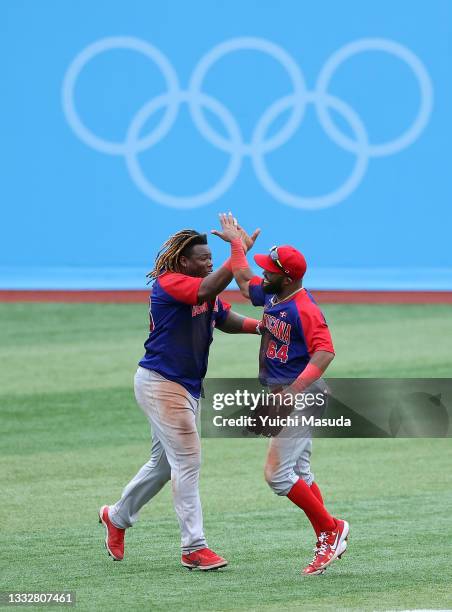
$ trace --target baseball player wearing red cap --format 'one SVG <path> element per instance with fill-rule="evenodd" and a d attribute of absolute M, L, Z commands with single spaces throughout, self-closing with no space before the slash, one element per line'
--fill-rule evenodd
<path fill-rule="evenodd" d="M 283 386 L 284 395 L 294 396 L 309 390 L 316 396 L 318 392 L 325 394 L 326 385 L 322 378 L 323 373 L 334 358 L 334 350 L 329 330 L 323 315 L 309 292 L 301 286 L 306 269 L 306 262 L 303 254 L 291 246 L 273 247 L 268 255 L 255 255 L 254 260 L 264 270 L 262 278 L 254 276 L 247 262 L 234 221 L 230 216 L 220 215 L 222 230 L 212 232 L 231 244 L 231 263 L 234 275 L 243 295 L 251 300 L 254 305 L 264 307 L 262 323 L 264 331 L 261 344 L 259 376 L 261 383 L 272 389 Z M 335 518 L 325 508 L 321 492 L 310 469 L 312 438 L 309 428 L 299 429 L 294 427 L 282 429 L 281 434 L 271 439 L 265 466 L 265 479 L 276 494 L 287 497 L 305 512 L 317 536 L 314 559 L 301 572 L 307 576 L 322 574 L 328 566 L 346 551 L 349 528 L 347 521 Z M 262 433 L 262 428 L 258 428 L 256 433 Z"/>

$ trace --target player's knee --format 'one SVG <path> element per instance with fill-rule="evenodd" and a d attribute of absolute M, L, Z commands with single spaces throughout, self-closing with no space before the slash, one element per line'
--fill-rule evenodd
<path fill-rule="evenodd" d="M 264 476 L 267 483 L 274 493 L 281 496 L 286 495 L 288 491 L 291 487 L 292 483 L 289 479 L 285 469 L 284 471 L 280 466 L 269 465 L 267 463 L 264 469 Z"/>
<path fill-rule="evenodd" d="M 269 466 L 267 463 L 264 467 L 264 476 L 265 480 L 270 487 L 273 479 L 274 471 L 274 470 L 273 466 Z"/>

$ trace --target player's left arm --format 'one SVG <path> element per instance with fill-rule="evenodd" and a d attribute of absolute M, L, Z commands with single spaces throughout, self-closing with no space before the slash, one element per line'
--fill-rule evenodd
<path fill-rule="evenodd" d="M 323 350 L 318 350 L 312 355 L 308 365 L 311 364 L 316 367 L 323 372 L 325 371 L 333 360 L 335 356 L 334 352 L 331 352 Z"/>
<path fill-rule="evenodd" d="M 245 317 L 233 311 L 229 310 L 227 315 L 222 323 L 217 323 L 216 327 L 224 332 L 233 334 L 238 333 L 243 333 L 260 334 L 260 321 L 256 319 L 248 317 Z"/>
<path fill-rule="evenodd" d="M 224 290 L 229 284 L 233 277 L 233 259 L 230 258 L 217 270 L 204 278 L 199 288 L 198 299 L 198 303 L 212 299 Z M 237 245 L 244 258 L 246 253 L 251 249 L 260 233 L 260 229 L 257 229 L 250 235 L 241 227 L 231 213 L 227 214 L 223 213 L 220 217 L 229 218 L 234 225 L 235 235 L 237 239 Z M 213 229 L 212 233 L 216 233 Z"/>
<path fill-rule="evenodd" d="M 249 289 L 250 281 L 253 279 L 254 275 L 246 259 L 246 252 L 240 247 L 243 240 L 241 234 L 243 231 L 238 224 L 237 220 L 233 217 L 231 213 L 227 215 L 223 213 L 219 215 L 222 231 L 212 230 L 212 233 L 227 242 L 231 243 L 231 257 L 229 261 L 235 279 L 243 296 L 252 300 Z M 260 230 L 256 230 L 252 237 L 259 235 Z"/>
<path fill-rule="evenodd" d="M 310 360 L 305 368 L 301 373 L 286 390 L 288 393 L 301 393 L 308 387 L 323 375 L 325 371 L 333 360 L 335 355 L 332 339 L 328 326 L 324 317 L 318 306 L 313 303 L 309 309 L 299 311 L 300 319 L 300 323 L 307 345 L 308 351 L 310 355 Z"/>

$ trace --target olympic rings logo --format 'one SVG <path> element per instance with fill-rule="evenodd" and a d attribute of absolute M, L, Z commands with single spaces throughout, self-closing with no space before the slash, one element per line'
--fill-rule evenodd
<path fill-rule="evenodd" d="M 261 184 L 276 200 L 293 207 L 305 209 L 320 209 L 335 205 L 347 198 L 358 187 L 364 176 L 370 158 L 396 154 L 412 144 L 420 135 L 429 121 L 433 103 L 433 90 L 430 77 L 422 62 L 411 50 L 394 41 L 378 38 L 356 40 L 335 51 L 326 61 L 320 73 L 313 91 L 307 89 L 304 77 L 297 63 L 283 48 L 265 39 L 250 37 L 236 38 L 220 43 L 203 56 L 193 71 L 187 89 L 181 89 L 177 75 L 171 63 L 159 49 L 140 39 L 131 37 L 110 37 L 99 40 L 83 49 L 75 58 L 65 74 L 62 93 L 64 113 L 71 128 L 85 144 L 102 153 L 123 156 L 132 179 L 140 190 L 152 200 L 169 207 L 187 209 L 204 206 L 222 197 L 236 180 L 245 156 L 250 156 L 256 176 Z M 115 142 L 100 138 L 84 125 L 75 107 L 74 93 L 78 77 L 86 64 L 98 55 L 113 49 L 132 50 L 145 56 L 159 68 L 166 83 L 167 91 L 147 102 L 134 116 L 128 128 L 124 142 Z M 328 93 L 328 87 L 335 72 L 341 64 L 353 56 L 368 51 L 380 51 L 388 53 L 405 62 L 412 71 L 419 86 L 420 102 L 417 114 L 410 127 L 396 138 L 388 142 L 370 143 L 365 126 L 356 111 L 344 101 Z M 144 175 L 139 163 L 138 155 L 156 144 L 166 136 L 174 124 L 181 104 L 187 104 L 193 121 L 198 130 L 211 145 L 227 153 L 231 157 L 222 177 L 214 186 L 199 194 L 188 196 L 176 196 L 163 192 Z M 356 155 L 356 161 L 348 178 L 335 190 L 320 196 L 306 197 L 289 192 L 277 183 L 268 170 L 264 155 L 284 145 L 299 128 L 308 104 L 313 104 L 319 121 L 324 131 L 334 143 L 343 149 Z M 266 54 L 280 63 L 292 82 L 292 93 L 273 102 L 258 119 L 249 142 L 245 142 L 236 119 L 220 101 L 202 92 L 202 87 L 207 74 L 218 60 L 228 54 L 249 49 Z M 204 108 L 216 115 L 226 129 L 227 139 L 215 130 L 205 119 Z M 165 109 L 161 122 L 148 134 L 142 135 L 143 126 L 159 109 Z M 346 135 L 335 125 L 330 114 L 331 109 L 337 112 L 350 126 L 353 138 Z M 280 115 L 290 109 L 290 115 L 278 132 L 271 137 L 267 136 L 270 126 Z"/>

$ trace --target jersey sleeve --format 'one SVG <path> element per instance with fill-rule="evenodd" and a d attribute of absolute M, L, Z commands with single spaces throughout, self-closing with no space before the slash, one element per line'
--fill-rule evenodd
<path fill-rule="evenodd" d="M 193 277 L 179 273 L 173 272 L 163 274 L 158 280 L 161 288 L 176 301 L 191 305 L 195 305 L 198 304 L 198 294 L 200 286 L 203 280 L 201 277 Z"/>
<path fill-rule="evenodd" d="M 249 282 L 249 293 L 251 302 L 255 306 L 265 306 L 265 299 L 266 295 L 262 287 L 262 278 L 257 276 L 253 276 Z"/>
<path fill-rule="evenodd" d="M 225 321 L 231 308 L 231 305 L 225 301 L 224 301 L 217 297 L 217 302 L 218 308 L 215 312 L 215 320 L 216 324 L 222 325 Z"/>
<path fill-rule="evenodd" d="M 307 348 L 311 357 L 316 351 L 326 351 L 334 354 L 334 347 L 329 329 L 323 314 L 316 304 L 309 304 L 309 308 L 299 308 L 299 313 L 301 325 Z"/>

